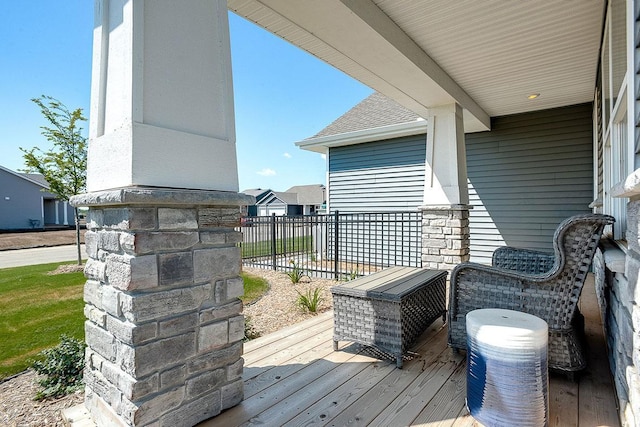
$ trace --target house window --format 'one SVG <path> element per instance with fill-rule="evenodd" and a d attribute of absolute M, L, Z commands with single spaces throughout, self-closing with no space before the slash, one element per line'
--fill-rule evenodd
<path fill-rule="evenodd" d="M 632 171 L 633 166 L 630 161 L 633 157 L 629 135 L 633 135 L 629 129 L 627 97 L 628 93 L 627 51 L 626 32 L 626 5 L 624 0 L 613 0 L 608 5 L 606 25 L 604 30 L 598 83 L 596 89 L 594 107 L 595 142 L 596 182 L 595 186 L 596 200 L 602 200 L 602 212 L 613 216 L 617 219 L 613 229 L 613 239 L 624 240 L 626 231 L 626 206 L 629 199 L 612 197 L 611 193 L 612 187 L 625 180 Z"/>

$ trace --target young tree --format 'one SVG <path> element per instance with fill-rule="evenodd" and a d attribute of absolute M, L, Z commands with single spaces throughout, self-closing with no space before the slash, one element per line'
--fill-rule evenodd
<path fill-rule="evenodd" d="M 71 111 L 63 104 L 53 97 L 42 95 L 41 97 L 30 99 L 38 106 L 49 125 L 41 127 L 43 136 L 54 146 L 49 150 L 44 151 L 37 147 L 28 150 L 21 147 L 27 168 L 26 172 L 37 172 L 43 175 L 49 186 L 49 191 L 67 202 L 71 196 L 84 193 L 86 186 L 87 148 L 86 138 L 81 134 L 83 128 L 78 125 L 83 121 L 87 121 L 80 108 Z M 76 231 L 77 257 L 78 265 L 82 264 L 81 256 L 79 214 L 78 208 L 74 206 L 74 215 Z"/>

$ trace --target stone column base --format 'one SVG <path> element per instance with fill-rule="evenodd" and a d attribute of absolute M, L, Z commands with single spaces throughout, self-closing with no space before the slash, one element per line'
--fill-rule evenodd
<path fill-rule="evenodd" d="M 422 255 L 423 267 L 451 271 L 458 263 L 469 261 L 470 253 L 469 211 L 473 207 L 468 205 L 454 205 L 452 206 L 420 206 L 419 209 L 422 213 Z"/>
<path fill-rule="evenodd" d="M 86 360 L 85 377 L 86 390 L 85 405 L 97 425 L 143 426 L 148 425 L 184 426 L 197 424 L 240 402 L 243 398 L 242 367 L 242 341 L 244 337 L 244 319 L 241 314 L 242 304 L 238 297 L 243 294 L 243 282 L 240 276 L 241 257 L 239 245 L 243 237 L 239 231 L 240 205 L 253 203 L 250 197 L 229 192 L 130 187 L 72 197 L 73 206 L 89 206 L 85 239 L 88 259 L 85 269 Z"/>

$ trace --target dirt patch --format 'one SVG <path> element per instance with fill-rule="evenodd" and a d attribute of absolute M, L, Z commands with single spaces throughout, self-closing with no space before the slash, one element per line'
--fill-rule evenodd
<path fill-rule="evenodd" d="M 70 230 L 59 230 L 31 232 L 9 233 L 0 233 L 0 251 L 5 250 L 24 249 L 40 247 L 45 247 L 67 245 L 72 245 L 76 243 L 76 232 L 74 228 Z M 84 235 L 85 231 L 83 228 L 80 232 L 81 243 L 84 243 Z"/>
<path fill-rule="evenodd" d="M 61 265 L 55 270 L 48 272 L 47 275 L 54 275 L 70 273 L 81 272 L 84 270 L 84 265 L 72 264 L 64 264 L 66 265 Z"/>

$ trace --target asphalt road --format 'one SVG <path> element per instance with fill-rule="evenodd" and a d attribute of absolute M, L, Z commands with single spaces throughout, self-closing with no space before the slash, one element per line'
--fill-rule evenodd
<path fill-rule="evenodd" d="M 60 246 L 26 249 L 0 251 L 0 268 L 4 268 L 51 263 L 55 262 L 72 261 L 77 260 L 77 249 L 75 245 Z M 84 244 L 81 247 L 82 258 L 86 259 Z"/>

